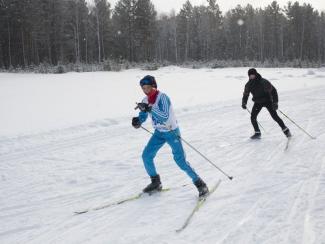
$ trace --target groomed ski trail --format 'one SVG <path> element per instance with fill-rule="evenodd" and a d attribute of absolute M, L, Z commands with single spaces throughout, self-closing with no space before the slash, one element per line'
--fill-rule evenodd
<path fill-rule="evenodd" d="M 166 146 L 157 154 L 156 163 L 164 187 L 187 184 L 191 185 L 146 198 L 79 216 L 71 214 L 76 210 L 98 205 L 109 200 L 114 202 L 142 189 L 148 182 L 141 160 L 141 152 L 149 138 L 146 132 L 132 129 L 127 117 L 115 122 L 101 121 L 62 130 L 13 138 L 1 138 L 0 155 L 1 186 L 0 215 L 0 243 L 151 243 L 155 242 L 162 243 L 239 243 L 255 244 L 284 243 L 324 243 L 325 206 L 325 101 L 309 97 L 325 97 L 325 87 L 281 93 L 280 108 L 313 134 L 317 134 L 317 140 L 311 140 L 284 118 L 295 138 L 290 144 L 290 150 L 282 152 L 286 138 L 266 110 L 262 110 L 259 120 L 268 131 L 258 142 L 248 141 L 252 131 L 248 113 L 241 109 L 238 100 L 222 104 L 211 104 L 176 111 L 181 128 L 182 136 L 223 169 L 234 176 L 233 182 L 223 178 L 223 183 L 211 197 L 206 205 L 183 232 L 176 234 L 174 230 L 182 224 L 196 200 L 197 191 L 185 174 L 178 169 L 171 156 L 170 149 Z M 188 160 L 209 185 L 223 176 L 196 154 L 185 146 Z"/>

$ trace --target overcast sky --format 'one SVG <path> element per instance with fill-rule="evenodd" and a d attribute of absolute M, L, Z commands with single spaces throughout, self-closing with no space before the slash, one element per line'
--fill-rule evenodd
<path fill-rule="evenodd" d="M 249 3 L 253 5 L 255 7 L 263 7 L 271 3 L 273 1 L 271 0 L 249 0 L 251 1 L 243 0 L 222 0 L 218 1 L 217 2 L 223 12 L 235 7 L 238 4 L 245 5 Z M 187 0 L 151 0 L 155 6 L 157 11 L 160 13 L 164 12 L 165 13 L 169 13 L 173 8 L 177 13 L 179 10 L 186 1 Z M 305 3 L 303 2 L 310 3 L 315 9 L 320 10 L 324 10 L 325 12 L 325 0 L 305 0 L 307 1 L 298 0 L 298 2 Z M 205 0 L 190 0 L 190 2 L 194 5 L 206 4 L 208 2 Z M 282 8 L 289 1 L 287 0 L 278 0 L 277 2 L 279 3 Z M 108 0 L 114 7 L 115 3 L 119 0 Z M 89 0 L 90 2 L 93 0 Z"/>

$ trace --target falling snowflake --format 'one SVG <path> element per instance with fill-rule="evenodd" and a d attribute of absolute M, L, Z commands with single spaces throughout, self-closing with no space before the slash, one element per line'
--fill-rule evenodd
<path fill-rule="evenodd" d="M 239 19 L 237 22 L 238 25 L 241 26 L 245 23 L 244 22 L 242 19 Z"/>

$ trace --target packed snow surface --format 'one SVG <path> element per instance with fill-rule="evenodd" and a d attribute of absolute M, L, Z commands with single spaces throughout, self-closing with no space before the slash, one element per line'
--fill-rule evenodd
<path fill-rule="evenodd" d="M 194 70 L 175 67 L 168 67 L 152 72 L 135 69 L 121 72 L 73 73 L 57 75 L 23 74 L 0 73 L 0 243 L 143 243 L 245 243 L 249 244 L 280 243 L 286 244 L 304 243 L 325 244 L 325 69 L 257 69 L 260 73 L 278 89 L 281 110 L 317 139 L 312 140 L 281 114 L 293 137 L 288 150 L 284 151 L 286 138 L 265 109 L 259 114 L 259 121 L 266 130 L 259 141 L 249 141 L 249 137 L 253 132 L 248 112 L 241 109 L 241 99 L 244 85 L 247 80 L 247 68 L 207 69 Z M 153 74 L 158 82 L 158 88 L 169 95 L 174 106 L 183 137 L 223 170 L 234 177 L 233 181 L 229 180 L 185 144 L 188 161 L 210 187 L 221 179 L 221 184 L 196 214 L 187 228 L 181 233 L 174 232 L 182 225 L 196 203 L 197 191 L 189 179 L 175 164 L 169 146 L 164 146 L 158 154 L 155 161 L 164 186 L 171 190 L 112 207 L 79 215 L 73 212 L 128 198 L 140 192 L 150 182 L 142 164 L 141 153 L 150 136 L 145 130 L 131 128 L 130 121 L 137 113 L 134 109 L 135 103 L 144 97 L 137 81 L 146 74 Z M 144 126 L 152 131 L 151 125 L 148 121 Z"/>

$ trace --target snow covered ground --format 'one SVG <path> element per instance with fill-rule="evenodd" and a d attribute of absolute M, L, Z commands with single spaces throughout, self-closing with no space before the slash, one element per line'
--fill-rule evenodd
<path fill-rule="evenodd" d="M 240 108 L 243 86 L 247 79 L 245 68 L 191 70 L 174 67 L 168 67 L 151 73 L 157 77 L 159 88 L 169 94 L 173 100 L 183 137 L 228 173 L 235 177 L 231 182 L 186 146 L 188 160 L 210 186 L 222 178 L 221 185 L 192 220 L 189 226 L 181 233 L 175 232 L 183 223 L 196 201 L 197 192 L 184 173 L 179 170 L 173 160 L 168 147 L 163 147 L 156 159 L 156 164 L 165 187 L 174 186 L 172 190 L 113 207 L 80 215 L 73 215 L 74 211 L 119 200 L 139 192 L 148 182 L 141 160 L 141 153 L 150 135 L 142 130 L 135 130 L 130 125 L 130 118 L 135 115 L 134 102 L 143 98 L 137 80 L 148 72 L 137 70 L 131 70 L 118 73 L 109 72 L 55 75 L 15 74 L 0 74 L 0 243 L 209 243 L 306 243 L 325 244 L 325 69 L 259 69 L 278 89 L 280 98 L 280 108 L 318 139 L 312 140 L 284 118 L 294 136 L 288 152 L 283 150 L 286 140 L 281 131 L 264 109 L 258 119 L 267 130 L 262 140 L 254 142 L 247 139 L 252 132 L 248 113 Z M 151 128 L 148 122 L 146 128 Z"/>
<path fill-rule="evenodd" d="M 97 120 L 107 123 L 113 123 L 133 116 L 134 112 L 131 108 L 144 96 L 138 85 L 139 79 L 149 73 L 155 76 L 159 83 L 159 88 L 167 93 L 172 98 L 175 108 L 190 107 L 234 99 L 240 104 L 244 85 L 247 80 L 247 68 L 203 69 L 194 70 L 175 67 L 166 67 L 157 71 L 151 72 L 134 69 L 120 72 L 75 73 L 59 74 L 8 74 L 0 73 L 0 110 L 1 114 L 0 127 L 0 135 L 7 135 L 28 134 L 42 131 L 44 132 L 55 129 L 60 129 L 83 124 Z M 263 75 L 278 87 L 280 95 L 286 91 L 323 85 L 325 81 L 325 69 L 259 69 Z"/>

